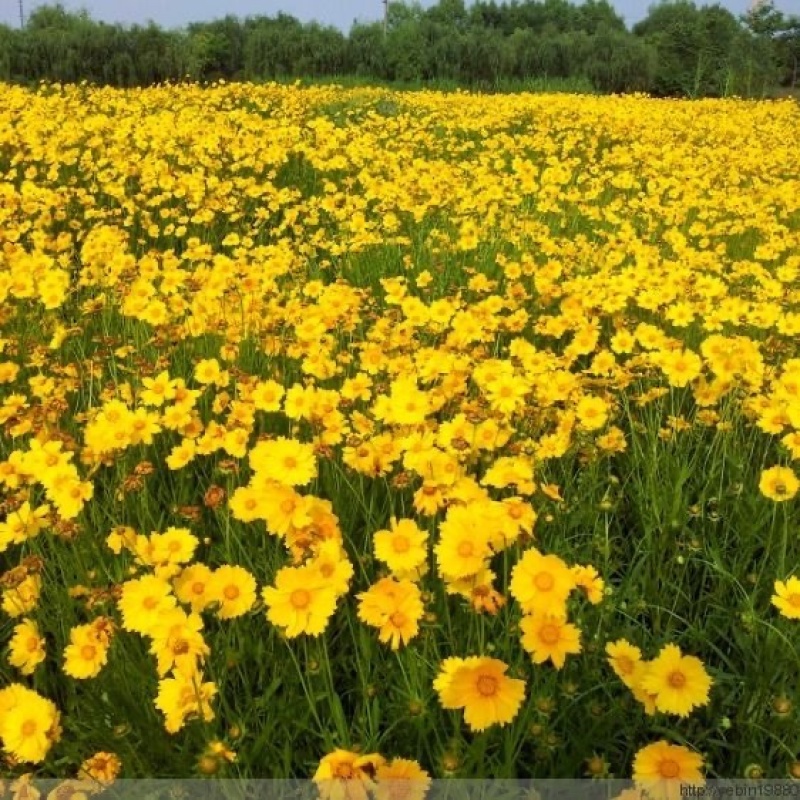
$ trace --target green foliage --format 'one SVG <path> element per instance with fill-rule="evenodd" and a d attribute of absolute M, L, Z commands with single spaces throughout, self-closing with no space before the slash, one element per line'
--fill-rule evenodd
<path fill-rule="evenodd" d="M 418 3 L 390 2 L 387 23 L 354 23 L 348 35 L 316 23 L 305 24 L 287 14 L 239 19 L 231 15 L 216 21 L 190 24 L 184 31 L 165 31 L 154 25 L 126 27 L 93 21 L 86 12 L 72 13 L 58 5 L 37 7 L 22 31 L 0 26 L 0 79 L 27 82 L 46 80 L 76 82 L 81 80 L 124 87 L 147 85 L 168 80 L 271 80 L 304 77 L 316 79 L 355 77 L 406 85 L 454 85 L 488 90 L 511 82 L 560 81 L 583 83 L 600 92 L 641 91 L 663 96 L 765 96 L 781 87 L 796 88 L 800 61 L 800 18 L 784 16 L 770 1 L 739 20 L 719 5 L 698 8 L 691 0 L 667 0 L 651 8 L 647 17 L 629 32 L 608 0 L 587 0 L 578 6 L 566 0 L 515 0 L 509 3 L 481 0 L 468 5 L 462 0 L 441 0 L 425 10 Z"/>

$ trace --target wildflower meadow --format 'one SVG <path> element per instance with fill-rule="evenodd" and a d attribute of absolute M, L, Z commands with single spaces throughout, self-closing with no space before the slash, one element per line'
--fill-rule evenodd
<path fill-rule="evenodd" d="M 200 776 L 333 779 L 597 777 L 695 781 L 716 777 L 800 778 L 800 255 L 800 107 L 795 101 L 657 100 L 643 96 L 503 95 L 221 83 L 121 90 L 80 85 L 0 86 L 0 773 L 20 786 L 36 777 L 70 779 L 92 791 L 119 778 Z"/>

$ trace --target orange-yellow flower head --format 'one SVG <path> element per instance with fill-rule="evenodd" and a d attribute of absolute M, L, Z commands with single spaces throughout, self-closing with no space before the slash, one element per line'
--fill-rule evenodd
<path fill-rule="evenodd" d="M 517 714 L 525 695 L 525 682 L 505 675 L 508 667 L 504 662 L 491 658 L 474 656 L 466 658 L 447 658 L 441 665 L 439 674 L 433 684 L 444 709 L 464 709 L 464 720 L 473 731 L 481 731 L 493 725 L 504 725 L 512 721 Z"/>
<path fill-rule="evenodd" d="M 643 690 L 654 696 L 657 710 L 685 717 L 695 708 L 707 704 L 712 681 L 700 660 L 695 657 L 682 655 L 680 648 L 671 644 L 664 647 L 662 651 L 649 665 L 647 673 L 640 683 Z"/>

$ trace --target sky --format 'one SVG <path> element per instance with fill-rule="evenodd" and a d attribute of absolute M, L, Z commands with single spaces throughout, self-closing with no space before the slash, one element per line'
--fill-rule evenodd
<path fill-rule="evenodd" d="M 274 16 L 280 11 L 288 13 L 303 21 L 315 20 L 348 31 L 354 20 L 368 22 L 382 18 L 383 9 L 382 0 L 61 0 L 63 6 L 71 10 L 86 9 L 93 18 L 109 22 L 134 23 L 143 24 L 151 20 L 166 28 L 180 27 L 190 22 L 211 20 L 231 14 L 241 17 L 256 15 Z M 654 0 L 610 0 L 629 26 L 643 18 Z M 0 23 L 19 26 L 19 0 L 0 0 Z M 737 15 L 747 10 L 752 0 L 718 0 Z M 800 13 L 800 0 L 777 0 L 776 6 L 788 13 Z M 39 4 L 42 0 L 22 0 L 25 14 Z M 432 5 L 436 0 L 420 0 L 423 6 Z"/>

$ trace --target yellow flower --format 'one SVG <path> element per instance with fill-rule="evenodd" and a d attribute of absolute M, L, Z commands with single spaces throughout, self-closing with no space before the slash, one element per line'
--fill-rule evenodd
<path fill-rule="evenodd" d="M 41 591 L 41 577 L 37 574 L 29 574 L 17 585 L 4 590 L 2 594 L 2 609 L 13 618 L 29 613 L 37 606 Z"/>
<path fill-rule="evenodd" d="M 243 567 L 230 565 L 225 565 L 216 569 L 211 577 L 208 588 L 209 599 L 220 604 L 216 615 L 221 619 L 232 619 L 242 616 L 252 608 L 256 601 L 256 582 L 253 576 Z"/>
<path fill-rule="evenodd" d="M 498 659 L 474 656 L 466 658 L 449 658 L 442 663 L 438 677 L 434 680 L 434 688 L 438 694 L 442 707 L 446 709 L 464 709 L 464 720 L 473 731 L 481 731 L 493 725 L 504 725 L 512 721 L 517 714 L 525 695 L 525 681 L 506 677 L 508 666 Z"/>
<path fill-rule="evenodd" d="M 361 755 L 341 749 L 337 749 L 321 759 L 313 778 L 323 800 L 367 800 L 369 791 L 373 789 L 376 770 L 384 763 L 383 757 L 378 754 Z"/>
<path fill-rule="evenodd" d="M 172 677 L 160 680 L 158 695 L 154 704 L 165 715 L 165 727 L 168 733 L 177 733 L 189 719 L 199 718 L 207 722 L 215 719 L 211 703 L 218 690 L 213 682 L 203 682 L 198 673 L 186 674 L 178 672 Z"/>
<path fill-rule="evenodd" d="M 358 595 L 359 605 L 358 616 L 363 622 L 380 629 L 379 639 L 382 643 L 390 643 L 393 650 L 397 650 L 401 644 L 405 644 L 418 633 L 420 620 L 424 611 L 419 588 L 409 580 L 396 580 L 392 578 L 384 578 L 375 584 L 368 590 Z"/>
<path fill-rule="evenodd" d="M 580 425 L 584 430 L 593 431 L 602 428 L 606 423 L 608 416 L 608 405 L 602 398 L 591 396 L 587 396 L 580 399 L 575 409 Z"/>
<path fill-rule="evenodd" d="M 41 763 L 45 758 L 52 745 L 59 735 L 59 714 L 55 704 L 32 691 L 18 684 L 14 684 L 0 691 L 0 739 L 6 751 L 19 760 L 32 763 Z"/>
<path fill-rule="evenodd" d="M 263 588 L 262 596 L 267 609 L 267 619 L 273 624 L 284 629 L 285 635 L 290 638 L 303 634 L 317 636 L 324 632 L 336 607 L 336 594 L 331 584 L 323 579 L 312 566 L 284 567 L 277 573 L 275 586 Z"/>
<path fill-rule="evenodd" d="M 594 605 L 598 604 L 602 601 L 605 584 L 595 568 L 590 565 L 584 566 L 580 565 L 572 566 L 572 573 L 576 583 L 576 587 L 583 589 L 590 603 Z"/>
<path fill-rule="evenodd" d="M 147 634 L 152 638 L 150 652 L 156 657 L 158 674 L 162 677 L 172 670 L 187 676 L 196 675 L 203 661 L 210 651 L 201 634 L 203 626 L 202 620 L 198 614 L 186 614 L 182 609 L 174 608 L 160 612 Z"/>
<path fill-rule="evenodd" d="M 249 459 L 251 467 L 265 479 L 272 480 L 288 486 L 304 486 L 317 476 L 317 466 L 313 446 L 289 439 L 281 437 L 275 440 L 258 442 L 250 452 Z"/>
<path fill-rule="evenodd" d="M 800 619 L 800 580 L 795 576 L 790 576 L 786 582 L 780 581 L 775 581 L 774 586 L 775 593 L 771 599 L 772 604 L 779 610 L 782 615 L 789 619 Z"/>
<path fill-rule="evenodd" d="M 148 634 L 157 623 L 159 615 L 174 608 L 177 603 L 176 599 L 171 593 L 171 586 L 164 580 L 154 576 L 145 576 L 123 583 L 121 596 L 118 602 L 118 606 L 122 615 L 123 627 L 127 630 L 144 634 Z"/>
<path fill-rule="evenodd" d="M 525 613 L 532 613 L 539 611 L 556 614 L 565 614 L 567 597 L 576 586 L 575 575 L 561 558 L 554 555 L 544 555 L 535 548 L 529 548 L 512 570 L 510 589 L 512 595 L 520 605 Z"/>
<path fill-rule="evenodd" d="M 182 603 L 190 605 L 193 612 L 200 612 L 213 602 L 210 586 L 213 573 L 209 567 L 201 563 L 197 563 L 184 568 L 173 580 L 173 587 L 176 598 Z"/>
<path fill-rule="evenodd" d="M 39 664 L 46 658 L 44 638 L 40 634 L 37 624 L 33 621 L 27 619 L 16 625 L 10 641 L 9 664 L 18 669 L 24 675 L 31 675 Z"/>
<path fill-rule="evenodd" d="M 523 648 L 531 654 L 532 659 L 535 664 L 541 664 L 549 659 L 558 670 L 564 666 L 567 654 L 576 654 L 581 653 L 580 632 L 577 627 L 567 622 L 565 617 L 541 612 L 534 613 L 524 616 L 520 624 Z"/>
<path fill-rule="evenodd" d="M 456 580 L 476 574 L 484 567 L 492 552 L 489 542 L 489 533 L 476 516 L 469 506 L 454 506 L 449 509 L 446 517 L 439 527 L 440 538 L 434 549 L 436 554 L 440 573 L 447 580 Z"/>
<path fill-rule="evenodd" d="M 800 488 L 800 482 L 791 468 L 775 466 L 762 471 L 759 488 L 763 495 L 776 502 L 791 500 L 797 493 Z"/>
<path fill-rule="evenodd" d="M 379 766 L 376 773 L 377 782 L 375 788 L 375 800 L 423 800 L 431 784 L 431 779 L 428 773 L 414 760 L 399 758 L 394 758 L 390 763 Z"/>
<path fill-rule="evenodd" d="M 373 545 L 376 558 L 386 564 L 393 573 L 403 576 L 413 572 L 423 565 L 427 558 L 427 545 L 428 535 L 418 527 L 412 519 L 391 519 L 391 530 L 381 530 L 376 532 L 373 537 Z"/>
<path fill-rule="evenodd" d="M 98 635 L 96 628 L 91 624 L 74 627 L 70 632 L 70 643 L 64 650 L 64 674 L 77 679 L 84 679 L 96 677 L 107 662 L 108 650 L 107 642 L 103 641 Z"/>
<path fill-rule="evenodd" d="M 681 797 L 680 789 L 682 785 L 698 785 L 703 783 L 702 769 L 704 761 L 700 755 L 681 745 L 672 745 L 664 739 L 639 749 L 634 758 L 632 776 L 638 787 L 647 791 L 649 797 L 676 800 Z"/>
<path fill-rule="evenodd" d="M 684 656 L 678 646 L 671 644 L 664 647 L 660 654 L 650 663 L 647 673 L 641 681 L 641 688 L 655 698 L 656 710 L 684 717 L 688 716 L 693 709 L 707 704 L 712 681 L 700 660 L 692 656 Z"/>
<path fill-rule="evenodd" d="M 101 752 L 96 753 L 89 758 L 83 761 L 79 770 L 79 776 L 88 778 L 103 785 L 108 785 L 116 779 L 122 767 L 121 761 L 115 753 Z"/>
<path fill-rule="evenodd" d="M 632 689 L 635 683 L 636 667 L 642 660 L 642 650 L 623 639 L 607 644 L 605 649 L 609 663 L 617 676 L 627 686 Z"/>

